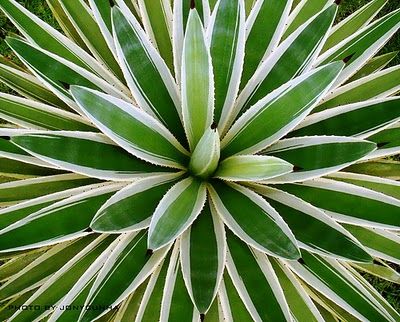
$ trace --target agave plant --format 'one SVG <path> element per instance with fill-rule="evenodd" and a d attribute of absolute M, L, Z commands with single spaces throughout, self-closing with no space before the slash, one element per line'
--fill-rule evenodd
<path fill-rule="evenodd" d="M 400 27 L 400 9 L 374 20 L 386 0 L 373 0 L 338 24 L 333 24 L 340 1 L 324 0 L 172 0 L 46 0 L 64 32 L 57 31 L 13 0 L 0 0 L 0 7 L 21 33 L 5 39 L 22 64 L 18 65 L 3 57 L 0 63 L 0 79 L 20 95 L 0 94 L 0 117 L 5 120 L 0 130 L 0 196 L 1 304 L 0 319 L 11 321 L 275 321 L 400 321 L 400 316 L 360 274 L 363 270 L 399 284 L 400 276 L 387 262 L 400 264 L 400 202 L 399 163 L 379 159 L 400 152 L 400 97 L 393 96 L 400 90 L 400 66 L 385 68 L 397 53 L 377 54 Z"/>

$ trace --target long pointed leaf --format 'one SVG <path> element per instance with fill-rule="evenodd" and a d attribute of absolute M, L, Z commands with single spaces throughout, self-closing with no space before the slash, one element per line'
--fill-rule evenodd
<path fill-rule="evenodd" d="M 286 224 L 275 210 L 260 196 L 248 189 L 235 184 L 227 184 L 215 181 L 209 187 L 209 191 L 214 205 L 217 212 L 223 219 L 226 225 L 237 235 L 247 243 L 255 248 L 272 255 L 290 259 L 296 259 L 299 255 L 299 251 L 294 236 Z M 246 216 L 242 215 L 246 212 Z"/>
<path fill-rule="evenodd" d="M 150 249 L 154 250 L 164 246 L 172 241 L 186 230 L 194 221 L 201 211 L 206 200 L 206 187 L 204 183 L 197 179 L 190 177 L 179 182 L 173 186 L 161 200 L 154 213 L 150 224 L 149 231 L 148 245 Z"/>
<path fill-rule="evenodd" d="M 208 127 L 210 127 L 213 121 L 214 109 L 214 79 L 210 53 L 210 49 L 206 43 L 204 30 L 199 15 L 195 9 L 191 9 L 189 14 L 188 23 L 184 40 L 182 58 L 182 70 L 181 74 L 182 86 L 182 111 L 185 130 L 191 150 L 195 150 L 194 149 Z"/>
<path fill-rule="evenodd" d="M 215 213 L 212 212 L 208 203 L 197 219 L 186 232 L 182 235 L 181 242 L 181 263 L 183 276 L 189 292 L 194 303 L 200 313 L 205 314 L 209 309 L 216 295 L 220 281 L 221 281 L 225 262 L 225 254 L 226 250 L 225 241 L 225 233 L 223 224 Z M 208 237 L 205 241 L 206 234 Z"/>
<path fill-rule="evenodd" d="M 100 134 L 81 132 L 51 132 L 49 131 L 40 133 L 22 136 L 16 136 L 12 138 L 12 142 L 38 158 L 67 170 L 97 178 L 111 180 L 131 180 L 138 177 L 144 177 L 153 175 L 168 171 L 168 168 L 162 168 L 133 157 L 124 150 L 115 145 L 106 137 Z"/>
<path fill-rule="evenodd" d="M 126 150 L 136 156 L 152 163 L 177 168 L 181 168 L 188 163 L 187 153 L 184 149 L 168 130 L 158 121 L 146 113 L 123 101 L 107 95 L 81 87 L 72 87 L 72 95 L 80 107 L 94 124 L 104 133 Z"/>
<path fill-rule="evenodd" d="M 222 156 L 225 157 L 236 154 L 249 154 L 257 152 L 265 148 L 273 143 L 289 132 L 309 114 L 312 109 L 319 100 L 327 91 L 332 84 L 343 67 L 343 63 L 337 63 L 328 65 L 301 76 L 284 85 L 261 100 L 240 117 L 235 123 L 221 142 Z M 282 106 L 287 107 L 282 110 Z"/>

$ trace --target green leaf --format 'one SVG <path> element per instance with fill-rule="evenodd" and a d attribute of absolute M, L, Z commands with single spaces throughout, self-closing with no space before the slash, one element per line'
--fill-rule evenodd
<path fill-rule="evenodd" d="M 0 117 L 3 119 L 22 127 L 33 129 L 67 130 L 76 131 L 95 131 L 95 129 L 83 118 L 72 113 L 41 103 L 11 95 L 3 93 L 0 93 Z"/>
<path fill-rule="evenodd" d="M 376 143 L 379 148 L 374 154 L 373 152 L 371 158 L 384 157 L 389 155 L 398 154 L 400 153 L 400 123 L 396 123 L 396 124 L 385 129 L 369 137 L 368 136 L 368 140 Z"/>
<path fill-rule="evenodd" d="M 367 263 L 352 263 L 352 266 L 359 270 L 378 277 L 378 278 L 386 280 L 392 283 L 399 284 L 400 284 L 400 274 L 393 269 L 382 261 L 383 262 L 379 262 L 379 264 L 371 263 L 365 264 Z"/>
<path fill-rule="evenodd" d="M 0 281 L 4 282 L 8 279 L 13 277 L 12 276 L 18 273 L 34 261 L 44 253 L 47 249 L 44 247 L 32 252 L 24 252 L 19 255 L 17 255 L 6 261 L 1 265 L 0 270 Z"/>
<path fill-rule="evenodd" d="M 80 315 L 84 308 L 85 302 L 100 270 L 116 248 L 121 240 L 117 238 L 113 241 L 109 247 L 100 254 L 97 257 L 86 271 L 79 277 L 78 281 L 74 284 L 63 298 L 58 304 L 49 319 L 49 322 L 63 322 L 78 321 Z M 69 306 L 77 308 L 73 310 L 65 310 Z"/>
<path fill-rule="evenodd" d="M 312 252 L 318 253 L 324 256 L 328 256 L 360 262 L 368 262 L 373 261 L 371 257 L 358 241 L 351 236 L 346 230 L 325 214 L 320 210 L 305 202 L 301 199 L 276 189 L 265 187 L 266 186 L 256 185 L 254 190 L 267 198 L 268 203 L 280 214 L 289 227 L 300 244 L 300 247 L 304 248 Z"/>
<path fill-rule="evenodd" d="M 0 157 L 0 174 L 4 174 L 19 178 L 23 178 L 36 176 L 51 175 L 59 174 L 64 172 L 57 169 L 45 168 L 41 165 L 39 166 L 26 161 L 16 160 Z"/>
<path fill-rule="evenodd" d="M 389 1 L 387 0 L 374 0 L 367 3 L 362 7 L 350 15 L 332 28 L 331 32 L 324 45 L 322 52 L 323 52 L 333 47 L 342 41 L 346 39 L 351 36 L 363 27 L 369 24 L 372 20 L 379 12 L 384 5 Z"/>
<path fill-rule="evenodd" d="M 0 319 L 4 320 L 5 321 L 11 317 L 15 312 L 17 312 L 19 307 L 23 305 L 28 298 L 38 289 L 36 288 L 23 294 L 19 296 L 13 298 L 6 302 L 2 302 L 5 304 L 4 305 L 0 310 Z"/>
<path fill-rule="evenodd" d="M 71 97 L 69 91 L 69 85 L 79 85 L 94 89 L 100 89 L 115 96 L 128 100 L 127 96 L 119 91 L 114 87 L 97 76 L 74 64 L 58 56 L 37 47 L 31 45 L 23 40 L 8 37 L 6 41 L 16 54 L 23 61 L 39 80 L 45 83 L 55 94 L 72 108 L 78 110 Z"/>
<path fill-rule="evenodd" d="M 387 311 L 366 291 L 364 287 L 350 276 L 347 270 L 342 267 L 337 261 L 323 258 L 304 251 L 302 252 L 304 264 L 293 262 L 290 263 L 291 268 L 304 280 L 335 303 L 353 315 L 360 320 L 374 321 L 387 320 L 391 320 Z"/>
<path fill-rule="evenodd" d="M 345 268 L 352 274 L 352 276 L 356 278 L 358 282 L 360 282 L 366 290 L 386 311 L 391 316 L 392 320 L 396 321 L 400 319 L 400 314 L 393 307 L 366 279 L 347 263 L 344 263 Z"/>
<path fill-rule="evenodd" d="M 33 262 L 24 268 L 0 287 L 0 294 L 2 299 L 6 299 L 17 294 L 21 294 L 29 290 L 32 285 L 42 285 L 49 277 L 60 269 L 70 260 L 86 247 L 89 243 L 93 241 L 94 236 L 86 236 L 88 237 L 81 238 L 71 242 L 68 242 L 57 245 L 43 254 Z"/>
<path fill-rule="evenodd" d="M 209 309 L 216 295 L 222 276 L 225 264 L 225 255 L 226 251 L 225 240 L 225 233 L 223 224 L 215 213 L 211 211 L 209 204 L 206 204 L 199 216 L 189 229 L 182 234 L 180 250 L 182 271 L 185 282 L 190 295 L 197 309 L 200 313 L 205 314 Z"/>
<path fill-rule="evenodd" d="M 120 184 L 109 185 L 62 200 L 40 210 L 14 223 L 0 231 L 0 249 L 2 252 L 28 249 L 46 245 L 50 245 L 59 242 L 86 235 L 85 230 L 87 230 L 92 219 L 99 207 L 117 190 L 121 188 Z"/>
<path fill-rule="evenodd" d="M 72 40 L 77 44 L 83 49 L 88 52 L 89 50 L 77 31 L 66 13 L 61 4 L 58 0 L 45 0 L 50 9 L 54 17 L 57 21 L 60 27 L 63 31 L 65 35 Z"/>
<path fill-rule="evenodd" d="M 243 88 L 254 74 L 258 67 L 262 61 L 262 59 L 268 57 L 278 45 L 290 10 L 291 1 L 285 0 L 262 0 L 256 2 L 247 20 L 248 29 L 246 33 L 245 53 L 245 57 L 241 82 L 241 88 Z M 245 3 L 251 2 L 250 0 Z"/>
<path fill-rule="evenodd" d="M 145 112 L 123 101 L 108 95 L 82 87 L 75 87 L 71 89 L 72 94 L 74 98 L 90 120 L 104 133 L 123 148 L 134 155 L 149 162 L 169 167 L 181 168 L 188 163 L 187 152 L 164 126 Z"/>
<path fill-rule="evenodd" d="M 294 9 L 289 17 L 289 24 L 284 33 L 283 39 L 285 39 L 299 28 L 310 19 L 317 14 L 324 10 L 328 5 L 332 3 L 332 1 L 326 0 L 302 0 Z"/>
<path fill-rule="evenodd" d="M 49 170 L 55 173 L 60 172 L 56 167 L 33 156 L 11 142 L 11 139 L 14 135 L 30 133 L 34 133 L 33 131 L 15 130 L 8 131 L 3 129 L 5 135 L 0 140 L 0 156 L 3 157 L 14 160 L 34 165 L 38 167 L 49 168 L 53 168 Z M 42 173 L 36 175 L 46 175 L 45 171 Z M 21 170 L 20 174 L 25 174 L 25 172 Z"/>
<path fill-rule="evenodd" d="M 112 34 L 112 8 L 108 0 L 89 0 L 89 4 L 92 11 L 94 17 L 103 35 L 103 36 L 112 52 L 116 53 L 116 48 Z"/>
<path fill-rule="evenodd" d="M 342 60 L 347 58 L 346 67 L 335 82 L 335 86 L 339 85 L 348 79 L 362 67 L 365 63 L 367 61 L 375 55 L 389 39 L 393 36 L 400 26 L 400 9 L 398 9 L 377 20 L 364 28 L 361 29 L 336 46 L 327 51 L 317 59 L 316 65 L 322 65 L 333 61 Z"/>
<path fill-rule="evenodd" d="M 120 67 L 117 62 L 105 39 L 104 38 L 100 29 L 94 18 L 91 10 L 87 4 L 82 0 L 75 1 L 59 0 L 60 3 L 71 22 L 97 61 L 103 64 L 107 69 L 112 71 L 120 80 L 123 80 L 123 76 Z"/>
<path fill-rule="evenodd" d="M 181 105 L 178 93 L 177 87 L 168 68 L 156 50 L 149 41 L 147 36 L 138 22 L 132 15 L 127 13 L 121 9 L 114 7 L 112 11 L 113 33 L 116 43 L 118 57 L 131 92 L 139 106 L 160 121 L 171 130 L 172 133 L 176 135 L 180 142 L 184 143 L 185 137 L 181 121 Z"/>
<path fill-rule="evenodd" d="M 214 177 L 229 181 L 259 181 L 269 179 L 290 173 L 293 169 L 292 164 L 278 158 L 266 156 L 254 155 L 238 155 L 227 158 L 220 163 Z"/>
<path fill-rule="evenodd" d="M 394 180 L 400 180 L 400 162 L 387 160 L 378 161 L 361 163 L 356 164 L 349 167 L 345 169 L 347 171 L 361 174 L 365 174 L 380 177 L 386 178 Z"/>
<path fill-rule="evenodd" d="M 394 233 L 381 229 L 374 229 L 347 224 L 343 226 L 364 245 L 369 251 L 373 256 L 381 258 L 400 265 L 400 237 Z"/>
<path fill-rule="evenodd" d="M 261 100 L 253 106 L 236 121 L 221 142 L 222 154 L 223 158 L 236 154 L 252 154 L 265 148 L 273 143 L 285 135 L 298 125 L 310 112 L 321 97 L 323 97 L 332 84 L 343 67 L 343 63 L 337 62 L 314 70 L 299 77 L 287 83 Z M 285 105 L 285 109 L 281 108 Z"/>
<path fill-rule="evenodd" d="M 90 225 L 92 229 L 98 232 L 116 232 L 121 233 L 127 231 L 139 230 L 149 226 L 151 218 L 155 210 L 158 203 L 171 187 L 175 181 L 179 178 L 179 174 L 167 174 L 136 181 L 122 189 L 107 201 L 97 212 Z"/>
<path fill-rule="evenodd" d="M 79 175 L 70 173 L 72 174 L 64 174 L 34 178 L 14 181 L 12 182 L 0 184 L 0 202 L 23 201 L 50 194 L 74 188 L 83 186 L 97 182 L 97 180 Z"/>
<path fill-rule="evenodd" d="M 66 190 L 46 195 L 19 203 L 5 208 L 0 210 L 0 230 L 4 229 L 8 226 L 38 211 L 59 201 L 84 192 L 93 189 L 99 188 L 102 184 L 102 183 L 82 185 L 82 181 L 80 187 Z M 77 175 L 72 174 L 68 174 L 65 178 L 71 179 Z M 39 178 L 34 182 L 40 182 L 40 180 L 44 180 L 43 178 Z M 20 182 L 22 187 L 23 183 L 27 181 L 25 180 Z M 92 179 L 86 180 L 89 184 L 92 180 Z M 50 180 L 55 178 L 51 176 L 49 179 Z M 40 195 L 40 192 L 36 193 Z"/>
<path fill-rule="evenodd" d="M 226 320 L 230 319 L 235 322 L 249 321 L 253 321 L 253 320 L 245 305 L 240 297 L 236 288 L 226 270 L 220 285 L 219 297 L 221 305 L 222 313 Z"/>
<path fill-rule="evenodd" d="M 110 72 L 106 69 L 95 59 L 77 44 L 37 17 L 22 6 L 15 0 L 1 3 L 0 7 L 17 27 L 22 34 L 32 43 L 40 47 L 46 48 L 50 52 L 71 62 L 101 77 L 111 83 L 115 84 L 119 91 L 126 91 L 126 87 Z"/>
<path fill-rule="evenodd" d="M 227 269 L 234 285 L 242 300 L 248 309 L 254 321 L 290 321 L 290 316 L 289 309 L 280 285 L 272 267 L 266 255 L 256 250 L 252 249 L 238 238 L 231 233 L 227 233 L 228 252 L 227 257 Z"/>
<path fill-rule="evenodd" d="M 372 142 L 346 137 L 339 137 L 331 136 L 327 137 L 321 136 L 304 137 L 281 140 L 274 145 L 268 148 L 264 153 L 282 159 L 296 166 L 296 171 L 271 180 L 269 180 L 278 183 L 284 183 L 302 181 L 323 176 L 327 174 L 336 172 L 345 167 L 359 160 L 376 149 L 376 145 Z"/>
<path fill-rule="evenodd" d="M 209 47 L 206 42 L 203 26 L 199 16 L 196 10 L 192 9 L 189 14 L 188 23 L 183 45 L 181 78 L 182 82 L 182 111 L 185 130 L 191 150 L 193 150 L 203 135 L 206 129 L 210 127 L 213 121 L 214 107 L 214 79 L 210 51 Z"/>
<path fill-rule="evenodd" d="M 98 318 L 106 313 L 109 309 L 109 307 L 117 305 L 139 286 L 152 272 L 164 257 L 168 251 L 168 247 L 159 250 L 150 255 L 147 251 L 147 246 L 146 241 L 147 233 L 141 232 L 137 234 L 135 233 L 128 234 L 122 237 L 120 241 L 101 269 L 91 289 L 85 304 L 94 307 L 99 307 L 99 310 L 87 310 L 82 312 L 79 320 L 83 322 L 87 322 Z"/>
<path fill-rule="evenodd" d="M 245 10 L 243 0 L 220 0 L 213 13 L 209 28 L 210 38 L 210 51 L 212 60 L 215 91 L 215 103 L 214 120 L 219 126 L 219 130 L 224 129 L 224 123 L 229 119 L 229 115 L 233 107 L 239 89 L 240 79 L 244 59 L 245 37 Z M 230 51 L 226 50 L 230 47 Z"/>
<path fill-rule="evenodd" d="M 25 97 L 48 104 L 52 105 L 61 109 L 70 110 L 67 104 L 66 104 L 49 90 L 45 87 L 42 84 L 37 78 L 30 74 L 26 72 L 15 67 L 8 65 L 4 63 L 0 63 L 0 80 L 8 86 L 19 94 Z"/>
<path fill-rule="evenodd" d="M 353 103 L 361 102 L 372 99 L 384 98 L 395 94 L 400 90 L 400 86 L 398 80 L 400 77 L 400 66 L 393 66 L 376 73 L 370 74 L 365 77 L 340 87 L 328 94 L 314 110 L 313 112 L 317 112 L 342 105 Z"/>
<path fill-rule="evenodd" d="M 0 6 L 3 11 L 18 28 L 25 37 L 38 46 L 46 48 L 50 51 L 86 69 L 93 71 L 99 68 L 99 65 L 93 58 L 77 45 L 52 27 L 41 20 L 22 6 L 16 1 L 3 1 Z"/>
<path fill-rule="evenodd" d="M 330 175 L 329 177 L 335 180 L 346 182 L 379 192 L 380 192 L 388 196 L 390 196 L 400 200 L 400 182 L 388 179 L 381 178 L 379 177 L 359 174 L 343 172 L 339 172 Z"/>
<path fill-rule="evenodd" d="M 136 319 L 138 314 L 139 307 L 143 299 L 147 284 L 145 281 L 143 284 L 139 286 L 136 290 L 123 301 L 120 306 L 115 315 L 115 320 L 122 322 L 128 322 L 133 320 L 131 319 Z M 154 271 L 152 275 L 156 273 Z"/>
<path fill-rule="evenodd" d="M 176 243 L 171 255 L 165 281 L 161 306 L 161 312 L 159 321 L 175 321 L 190 322 L 199 320 L 199 313 L 195 308 L 191 300 L 184 282 L 183 276 L 179 259 L 179 243 Z"/>
<path fill-rule="evenodd" d="M 12 142 L 27 151 L 31 154 L 40 159 L 64 169 L 92 177 L 109 180 L 131 180 L 134 178 L 150 176 L 168 171 L 168 168 L 161 168 L 136 158 L 117 146 L 104 135 L 84 132 L 52 132 L 45 132 L 13 137 Z"/>
<path fill-rule="evenodd" d="M 176 79 L 178 84 L 182 83 L 181 82 L 182 54 L 183 47 L 184 35 L 186 31 L 190 9 L 191 2 L 184 0 L 174 0 L 172 6 L 173 4 L 173 34 L 172 38 L 173 44 L 173 50 L 175 73 Z M 214 4 L 208 0 L 196 0 L 195 3 L 197 12 L 204 26 L 207 26 L 209 18 L 210 12 L 210 5 L 214 6 Z M 215 2 L 215 0 L 210 0 Z"/>
<path fill-rule="evenodd" d="M 139 321 L 154 321 L 159 320 L 161 311 L 162 300 L 165 286 L 166 282 L 168 268 L 170 264 L 172 258 L 175 262 L 176 265 L 176 253 L 173 259 L 170 253 L 174 253 L 170 251 L 165 257 L 165 258 L 152 273 L 145 291 L 145 295 L 141 301 L 140 304 L 136 319 Z M 126 322 L 130 321 L 129 317 Z"/>
<path fill-rule="evenodd" d="M 253 247 L 269 254 L 289 259 L 296 259 L 300 256 L 294 236 L 286 224 L 275 210 L 261 197 L 254 192 L 244 187 L 231 183 L 223 183 L 219 181 L 213 181 L 209 187 L 209 191 L 214 206 L 217 212 L 223 219 L 226 225 L 238 236 L 247 243 Z M 242 216 L 245 212 L 246 216 Z"/>
<path fill-rule="evenodd" d="M 311 322 L 324 321 L 320 313 L 311 299 L 293 273 L 288 269 L 284 263 L 273 258 L 270 258 L 270 262 L 273 269 L 282 288 L 284 295 L 289 307 L 290 311 L 298 322 Z"/>
<path fill-rule="evenodd" d="M 141 13 L 142 19 L 146 32 L 150 36 L 153 43 L 160 53 L 161 56 L 168 66 L 171 71 L 173 71 L 173 55 L 170 31 L 172 30 L 172 20 L 173 22 L 171 5 L 168 1 L 162 0 L 141 0 L 138 2 Z"/>
<path fill-rule="evenodd" d="M 192 177 L 188 177 L 174 185 L 161 200 L 156 209 L 152 217 L 149 229 L 148 248 L 154 250 L 166 245 L 171 242 L 190 226 L 199 214 L 203 207 L 206 200 L 206 188 L 205 184 L 199 180 Z"/>
<path fill-rule="evenodd" d="M 322 209 L 330 216 L 334 219 L 342 222 L 379 228 L 394 228 L 399 227 L 400 219 L 400 201 L 393 198 L 377 192 L 350 184 L 321 178 L 302 183 L 283 185 L 279 185 L 279 188 L 292 194 L 317 207 Z"/>
<path fill-rule="evenodd" d="M 101 254 L 110 244 L 116 237 L 103 235 L 98 238 L 82 250 L 49 278 L 25 303 L 25 305 L 31 305 L 35 307 L 35 310 L 20 310 L 15 314 L 13 316 L 13 320 L 22 322 L 34 320 L 43 314 L 47 315 L 52 311 L 47 308 L 52 305 L 56 305 L 75 284 L 79 278 Z"/>
<path fill-rule="evenodd" d="M 395 52 L 391 52 L 377 56 L 368 61 L 365 65 L 348 80 L 348 82 L 352 82 L 356 80 L 367 76 L 376 72 L 378 72 L 388 65 L 398 54 L 399 52 L 397 51 L 393 51 Z"/>
<path fill-rule="evenodd" d="M 337 9 L 337 5 L 331 5 L 300 28 L 290 37 L 286 40 L 262 63 L 241 93 L 237 101 L 237 113 L 248 109 L 255 104 L 265 96 L 294 78 L 309 70 L 313 61 L 319 52 L 326 34 L 333 22 Z M 330 83 L 330 77 L 326 77 L 328 78 Z"/>
<path fill-rule="evenodd" d="M 355 136 L 361 138 L 368 137 L 376 133 L 400 119 L 400 111 L 397 107 L 400 101 L 398 97 L 373 100 L 341 106 L 313 114 L 305 119 L 294 131 L 290 133 L 290 137 L 297 136 L 320 135 Z"/>

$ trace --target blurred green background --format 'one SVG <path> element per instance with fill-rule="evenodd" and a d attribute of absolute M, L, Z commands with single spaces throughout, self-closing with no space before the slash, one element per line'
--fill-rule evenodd
<path fill-rule="evenodd" d="M 400 312 L 400 286 L 377 278 L 371 275 L 365 274 L 365 276 L 372 285 L 394 306 L 394 308 Z M 18 2 L 20 2 L 29 10 L 51 25 L 60 30 L 56 20 L 52 16 L 51 11 L 47 5 L 45 0 L 23 0 Z M 4 15 L 0 14 L 0 54 L 1 54 L 13 60 L 17 59 L 12 54 L 10 49 L 7 46 L 4 39 L 8 33 L 17 32 L 16 28 L 6 19 Z M 371 0 L 343 0 L 340 5 L 337 18 L 337 22 L 345 18 L 356 10 L 370 1 Z M 397 33 L 387 44 L 381 51 L 381 54 L 400 50 L 400 32 Z M 400 8 L 400 0 L 389 0 L 383 10 L 378 14 L 378 18 L 396 9 Z M 400 64 L 400 54 L 389 65 L 395 65 Z M 12 92 L 4 85 L 0 83 L 0 91 L 7 92 Z M 392 266 L 399 271 L 400 270 L 399 266 Z"/>

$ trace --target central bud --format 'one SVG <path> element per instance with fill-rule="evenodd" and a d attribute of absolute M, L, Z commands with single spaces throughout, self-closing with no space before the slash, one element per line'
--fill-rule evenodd
<path fill-rule="evenodd" d="M 213 175 L 216 170 L 218 166 L 220 155 L 220 140 L 218 131 L 214 125 L 207 129 L 201 138 L 194 150 L 192 154 L 191 159 L 189 165 L 189 170 L 194 176 L 206 179 Z"/>

